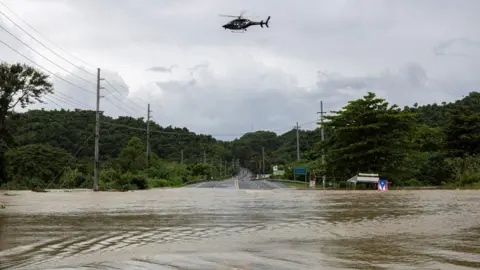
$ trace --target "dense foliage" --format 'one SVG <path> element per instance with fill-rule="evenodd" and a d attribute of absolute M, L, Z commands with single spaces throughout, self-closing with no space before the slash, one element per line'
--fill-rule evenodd
<path fill-rule="evenodd" d="M 238 168 L 234 160 L 255 173 L 272 173 L 272 165 L 281 165 L 285 170 L 284 177 L 293 179 L 293 166 L 305 165 L 318 175 L 326 175 L 328 183 L 339 183 L 360 172 L 375 172 L 388 179 L 398 186 L 413 185 L 432 185 L 471 186 L 480 184 L 480 93 L 472 92 L 466 97 L 456 102 L 399 108 L 371 93 L 358 100 L 350 101 L 345 107 L 326 116 L 325 129 L 325 142 L 321 141 L 320 127 L 312 131 L 299 130 L 300 160 L 297 160 L 297 133 L 295 129 L 280 135 L 267 131 L 259 131 L 246 134 L 231 142 L 220 141 L 208 135 L 197 135 L 185 128 L 163 127 L 151 121 L 150 147 L 152 153 L 147 167 L 146 145 L 146 121 L 142 118 L 101 116 L 100 159 L 100 187 L 104 189 L 126 189 L 177 186 L 190 181 L 206 179 L 220 179 L 234 174 Z M 9 188 L 91 188 L 93 183 L 95 111 L 85 110 L 30 110 L 24 113 L 17 113 L 11 110 L 16 104 L 27 105 L 54 91 L 47 76 L 36 70 L 24 65 L 17 64 L 11 65 L 1 64 L 0 72 L 0 185 Z M 325 165 L 320 159 L 325 153 Z"/>
<path fill-rule="evenodd" d="M 262 145 L 265 152 L 266 173 L 271 173 L 271 164 L 284 165 L 286 178 L 293 179 L 293 166 L 308 166 L 318 176 L 325 174 L 329 185 L 341 183 L 360 172 L 374 172 L 389 180 L 396 186 L 446 185 L 451 186 L 480 186 L 480 155 L 480 93 L 473 92 L 462 99 L 451 103 L 433 104 L 400 108 L 371 93 L 358 100 L 350 101 L 345 107 L 326 116 L 327 120 L 324 124 L 326 140 L 321 142 L 320 128 L 310 131 L 299 130 L 301 160 L 296 161 L 296 129 L 279 136 L 269 132 L 257 132 L 247 134 L 231 143 L 234 154 L 243 161 L 243 165 L 258 173 L 262 173 Z M 322 153 L 325 153 L 325 166 L 321 161 Z"/>

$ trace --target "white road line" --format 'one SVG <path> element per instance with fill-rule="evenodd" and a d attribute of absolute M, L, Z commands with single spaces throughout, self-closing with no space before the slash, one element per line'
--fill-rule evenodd
<path fill-rule="evenodd" d="M 268 182 L 276 186 L 278 187 L 276 188 L 282 189 L 284 189 L 277 184 L 273 182 Z"/>
<path fill-rule="evenodd" d="M 197 188 L 206 183 L 207 182 L 202 182 L 204 183 L 201 183 L 194 187 Z"/>

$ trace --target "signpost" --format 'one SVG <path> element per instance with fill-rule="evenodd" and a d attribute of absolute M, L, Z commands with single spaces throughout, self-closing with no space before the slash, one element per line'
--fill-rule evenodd
<path fill-rule="evenodd" d="M 279 176 L 284 175 L 285 171 L 283 170 L 279 170 L 279 166 L 278 165 L 274 165 L 273 168 L 273 175 L 275 176 Z"/>
<path fill-rule="evenodd" d="M 316 182 L 316 176 L 314 173 L 311 178 L 312 178 L 310 181 L 310 188 L 315 188 Z"/>
<path fill-rule="evenodd" d="M 297 166 L 299 167 L 295 167 L 294 170 L 294 176 L 299 175 L 306 175 L 308 170 L 307 168 L 302 166 Z"/>
<path fill-rule="evenodd" d="M 388 189 L 388 180 L 379 180 L 378 183 L 378 190 L 381 191 L 387 191 Z"/>
<path fill-rule="evenodd" d="M 305 183 L 307 186 L 307 178 L 308 168 L 306 167 L 300 166 L 296 166 L 298 167 L 294 167 L 294 180 L 296 180 L 296 176 L 299 175 L 305 175 Z"/>

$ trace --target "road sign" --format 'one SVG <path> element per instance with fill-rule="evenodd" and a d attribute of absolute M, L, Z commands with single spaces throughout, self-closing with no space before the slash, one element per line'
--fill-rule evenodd
<path fill-rule="evenodd" d="M 378 190 L 381 191 L 387 191 L 388 189 L 388 180 L 379 180 L 378 185 Z"/>
<path fill-rule="evenodd" d="M 307 173 L 307 168 L 305 167 L 295 167 L 294 170 L 294 175 L 306 175 Z"/>
<path fill-rule="evenodd" d="M 315 180 L 311 180 L 310 183 L 310 188 L 315 188 L 316 182 Z"/>

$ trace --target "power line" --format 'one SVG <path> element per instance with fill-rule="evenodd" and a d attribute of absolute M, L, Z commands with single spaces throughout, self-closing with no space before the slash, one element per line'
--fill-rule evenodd
<path fill-rule="evenodd" d="M 85 107 L 89 109 L 93 109 L 93 106 L 89 105 L 86 104 L 82 102 L 69 97 L 69 96 L 61 92 L 55 92 L 52 94 L 56 95 L 57 94 L 61 96 L 62 96 L 62 98 L 70 101 L 71 102 L 77 104 L 74 106 Z"/>
<path fill-rule="evenodd" d="M 93 108 L 91 107 L 73 99 L 69 98 L 65 95 L 61 93 L 57 92 L 58 93 L 53 93 L 53 97 L 51 98 L 56 98 L 56 99 L 61 101 L 61 102 L 65 103 L 74 107 L 78 107 L 87 109 L 91 110 Z M 55 94 L 60 94 L 64 96 L 58 96 Z"/>
<path fill-rule="evenodd" d="M 129 102 L 134 105 L 143 110 L 145 108 L 141 106 L 128 99 L 128 98 L 121 94 L 121 92 L 117 89 L 107 80 L 104 81 L 110 86 L 110 87 L 127 101 L 131 101 Z"/>
<path fill-rule="evenodd" d="M 111 100 L 104 96 L 103 96 L 106 100 L 110 102 L 110 104 L 114 105 L 116 107 L 127 114 L 128 115 L 132 114 L 129 112 L 128 112 L 120 106 L 119 106 L 115 103 L 111 101 Z"/>
<path fill-rule="evenodd" d="M 56 77 L 67 83 L 84 91 L 88 92 L 92 94 L 95 94 L 95 92 L 82 87 L 75 84 L 71 82 L 66 80 L 40 65 L 23 54 L 16 50 L 6 43 L 4 41 L 0 40 L 0 42 L 15 52 L 42 69 Z"/>
<path fill-rule="evenodd" d="M 91 84 L 95 84 L 94 83 L 74 74 L 63 68 L 46 57 L 39 53 L 27 44 L 20 39 L 15 36 L 10 32 L 6 29 L 4 27 L 0 26 L 4 30 L 26 46 L 50 62 L 54 64 L 58 67 L 74 76 L 87 82 Z M 56 53 L 30 34 L 24 29 L 16 23 L 4 13 L 0 11 L 0 14 L 4 15 L 4 16 L 18 27 L 24 32 L 35 40 L 39 43 L 44 47 L 56 55 L 74 66 L 79 69 L 82 69 Z M 27 25 L 38 34 L 63 51 L 68 54 L 67 52 L 54 43 L 49 40 L 44 36 L 39 33 L 35 28 L 26 22 L 19 16 L 9 8 L 4 3 L 0 2 L 4 6 L 17 17 L 23 22 Z M 118 93 L 123 97 L 123 95 L 111 84 L 107 80 L 107 84 L 108 84 Z M 119 102 L 124 103 L 124 102 L 115 96 L 115 97 Z M 85 71 L 92 75 L 96 75 L 87 71 Z M 140 106 L 132 102 L 131 103 L 139 107 Z M 90 66 L 88 63 L 84 63 Z M 78 60 L 82 61 L 79 58 Z"/>
<path fill-rule="evenodd" d="M 125 102 L 119 98 L 113 93 L 112 92 L 109 88 L 103 88 L 105 89 L 112 94 L 110 95 L 112 96 L 122 104 L 124 105 L 133 112 L 137 112 L 137 110 L 136 109 L 132 109 L 132 107 L 131 107 Z M 125 112 L 126 112 L 123 108 L 119 107 L 119 108 Z M 113 102 L 109 100 L 112 104 L 113 104 Z M 118 107 L 115 103 L 114 105 Z M 126 113 L 130 114 L 129 112 Z M 106 97 L 105 98 L 108 100 Z"/>
<path fill-rule="evenodd" d="M 44 98 L 56 105 L 60 107 L 61 108 L 63 107 L 48 97 L 44 96 L 43 98 Z"/>
<path fill-rule="evenodd" d="M 29 36 L 40 44 L 48 50 L 68 63 L 77 68 L 85 72 L 94 76 L 96 76 L 95 74 L 84 69 L 76 65 L 58 54 L 51 49 L 33 36 L 15 22 L 4 13 L 1 10 L 0 13 L 1 14 L 5 17 L 11 22 L 19 28 Z M 0 2 L 2 5 L 8 8 L 6 5 Z M 34 28 L 29 25 L 30 27 L 36 31 Z M 17 17 L 19 17 L 18 14 Z"/>
<path fill-rule="evenodd" d="M 201 134 L 195 134 L 194 132 L 184 133 L 178 132 L 162 131 L 154 130 L 150 130 L 150 132 L 162 134 L 181 135 L 186 136 L 203 135 Z M 109 122 L 103 121 L 99 121 L 102 123 L 108 124 L 114 126 L 122 127 L 134 130 L 147 131 L 147 129 L 145 128 L 140 128 L 134 127 L 127 125 L 121 124 L 117 124 Z M 237 136 L 241 136 L 239 135 L 216 135 L 210 134 L 210 136 L 226 137 Z"/>
<path fill-rule="evenodd" d="M 45 59 L 59 68 L 68 73 L 88 83 L 93 84 L 95 84 L 94 83 L 83 78 L 69 71 L 62 67 L 34 49 L 29 45 L 16 36 L 1 25 L 0 24 L 0 28 L 1 28 L 10 35 L 14 38 L 19 41 L 34 52 L 38 55 Z M 1 14 L 1 10 L 0 12 Z"/>
<path fill-rule="evenodd" d="M 83 148 L 93 135 L 93 132 L 86 140 L 83 144 L 77 151 L 70 159 L 67 163 L 52 181 L 51 180 L 45 188 L 46 190 L 50 184 L 54 182 L 61 174 L 63 171 L 73 160 Z"/>

